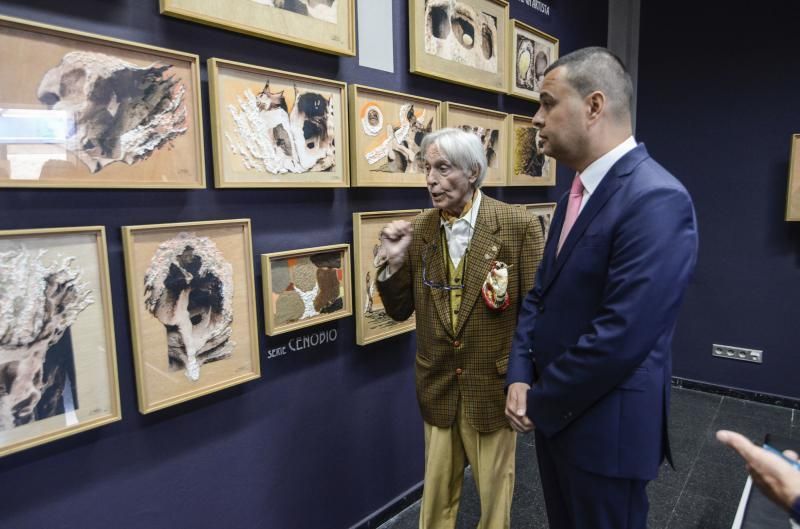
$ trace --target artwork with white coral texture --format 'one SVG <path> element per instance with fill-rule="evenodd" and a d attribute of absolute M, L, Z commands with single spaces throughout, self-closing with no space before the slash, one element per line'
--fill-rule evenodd
<path fill-rule="evenodd" d="M 114 414 L 116 394 L 112 355 L 110 309 L 107 305 L 108 289 L 99 255 L 96 232 L 46 235 L 7 236 L 15 232 L 0 232 L 0 456 L 9 449 L 45 438 Z"/>
<path fill-rule="evenodd" d="M 491 14 L 475 8 L 467 3 L 456 0 L 425 0 L 425 52 L 440 58 L 493 73 L 498 73 L 498 62 L 502 60 L 498 55 L 498 27 L 497 18 Z"/>
<path fill-rule="evenodd" d="M 0 67 L 0 141 L 5 147 L 0 153 L 0 186 L 35 187 L 203 187 L 202 132 L 196 125 L 199 119 L 196 57 L 167 50 L 139 49 L 137 44 L 107 45 L 101 37 L 76 37 L 66 30 L 62 33 L 8 22 L 0 18 L 0 48 L 5 52 Z"/>

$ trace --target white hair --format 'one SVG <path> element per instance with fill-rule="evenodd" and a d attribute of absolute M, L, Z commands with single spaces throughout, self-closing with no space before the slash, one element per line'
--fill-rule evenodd
<path fill-rule="evenodd" d="M 478 176 L 474 184 L 474 188 L 480 188 L 485 178 L 487 170 L 487 161 L 483 146 L 480 140 L 476 135 L 457 128 L 443 128 L 427 134 L 422 141 L 421 150 L 424 155 L 431 145 L 435 145 L 441 153 L 454 166 L 468 174 L 475 170 Z"/>

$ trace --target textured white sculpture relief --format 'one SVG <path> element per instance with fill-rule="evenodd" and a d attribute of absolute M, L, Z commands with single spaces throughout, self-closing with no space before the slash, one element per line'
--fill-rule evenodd
<path fill-rule="evenodd" d="M 252 0 L 261 5 L 278 8 L 304 15 L 335 24 L 337 21 L 337 4 L 338 0 Z"/>
<path fill-rule="evenodd" d="M 130 165 L 145 159 L 187 131 L 187 110 L 185 104 L 185 87 L 181 81 L 168 73 L 172 66 L 154 63 L 147 67 L 140 67 L 109 55 L 86 52 L 70 52 L 65 55 L 59 64 L 46 72 L 37 89 L 37 98 L 52 109 L 66 112 L 72 121 L 66 140 L 66 147 L 95 174 L 111 163 L 120 161 Z"/>
<path fill-rule="evenodd" d="M 494 16 L 476 10 L 472 7 L 457 0 L 426 0 L 425 9 L 425 50 L 428 54 L 493 73 L 498 72 L 498 38 L 497 21 Z"/>
<path fill-rule="evenodd" d="M 361 121 L 364 132 L 369 136 L 377 136 L 383 128 L 383 115 L 380 109 L 375 105 L 369 105 L 365 110 L 364 115 Z"/>
<path fill-rule="evenodd" d="M 415 113 L 413 104 L 408 103 L 400 106 L 399 115 L 399 127 L 395 128 L 391 125 L 386 126 L 386 139 L 377 147 L 365 154 L 365 158 L 371 166 L 385 160 L 384 164 L 372 170 L 400 173 L 413 173 L 422 172 L 424 168 L 420 147 L 424 136 L 432 130 L 433 117 L 428 121 L 427 126 L 424 122 L 426 113 L 424 110 L 418 118 Z"/>
<path fill-rule="evenodd" d="M 233 315 L 232 305 L 234 292 L 232 266 L 224 257 L 210 238 L 198 236 L 193 233 L 183 232 L 159 245 L 145 274 L 145 307 L 166 327 L 169 365 L 173 370 L 184 369 L 186 377 L 193 381 L 200 379 L 200 366 L 208 362 L 224 359 L 230 356 L 235 346 L 231 339 Z"/>
<path fill-rule="evenodd" d="M 550 63 L 550 48 L 540 44 L 522 35 L 518 35 L 517 40 L 515 77 L 516 87 L 533 91 L 540 91 L 545 71 Z"/>
<path fill-rule="evenodd" d="M 483 146 L 487 161 L 488 167 L 493 168 L 499 167 L 499 161 L 497 153 L 498 145 L 500 137 L 500 131 L 496 129 L 487 128 L 480 126 L 461 125 L 460 128 L 477 136 Z"/>
<path fill-rule="evenodd" d="M 238 96 L 238 106 L 231 105 L 227 106 L 236 125 L 235 131 L 225 134 L 229 147 L 234 154 L 240 156 L 247 169 L 275 174 L 332 171 L 335 166 L 335 126 L 334 111 L 331 99 L 314 92 L 301 92 L 295 85 L 293 106 L 290 110 L 283 90 L 271 93 L 268 81 L 258 96 L 246 89 L 243 98 Z"/>
<path fill-rule="evenodd" d="M 67 379 L 73 359 L 71 353 L 54 353 L 50 350 L 73 324 L 84 309 L 94 302 L 87 284 L 81 282 L 82 271 L 72 266 L 74 257 L 65 257 L 47 266 L 42 262 L 47 250 L 33 252 L 22 247 L 0 253 L 0 431 L 6 430 L 60 413 L 63 392 L 69 389 Z"/>

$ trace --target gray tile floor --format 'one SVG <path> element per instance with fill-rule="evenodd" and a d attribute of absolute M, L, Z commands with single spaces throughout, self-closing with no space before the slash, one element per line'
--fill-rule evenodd
<path fill-rule="evenodd" d="M 744 466 L 735 454 L 715 441 L 714 434 L 718 429 L 734 429 L 755 440 L 761 440 L 766 433 L 800 440 L 800 414 L 790 409 L 673 387 L 670 431 L 676 470 L 665 464 L 658 479 L 650 483 L 648 490 L 651 504 L 648 529 L 727 529 L 731 527 L 746 478 Z M 511 529 L 544 529 L 548 527 L 540 485 L 532 436 L 519 436 L 517 455 L 517 478 L 511 516 Z M 463 491 L 457 529 L 475 529 L 480 515 L 480 508 L 475 488 L 468 468 Z M 417 529 L 419 507 L 418 501 L 378 529 Z"/>

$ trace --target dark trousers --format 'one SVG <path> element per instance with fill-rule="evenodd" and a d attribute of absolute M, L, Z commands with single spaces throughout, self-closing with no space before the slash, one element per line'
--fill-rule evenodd
<path fill-rule="evenodd" d="M 628 479 L 609 477 L 591 473 L 580 469 L 558 456 L 547 439 L 536 431 L 536 450 L 548 517 L 550 529 L 646 529 L 649 504 L 646 493 L 647 480 Z"/>

